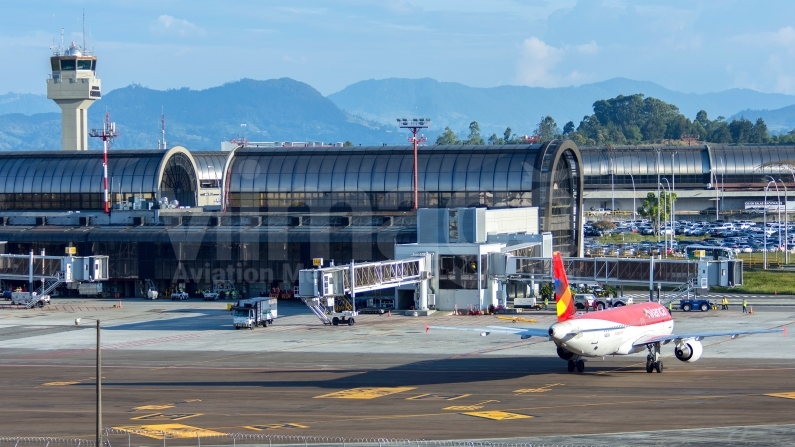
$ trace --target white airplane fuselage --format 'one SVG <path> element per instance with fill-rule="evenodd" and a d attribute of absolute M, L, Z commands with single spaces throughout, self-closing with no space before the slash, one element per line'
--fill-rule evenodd
<path fill-rule="evenodd" d="M 647 348 L 643 345 L 635 346 L 636 341 L 653 336 L 668 335 L 673 333 L 673 321 L 666 308 L 656 303 L 644 303 L 635 305 L 578 315 L 568 320 L 553 324 L 550 328 L 550 338 L 558 346 L 578 356 L 585 357 L 599 357 L 609 355 L 626 355 L 642 351 Z"/>

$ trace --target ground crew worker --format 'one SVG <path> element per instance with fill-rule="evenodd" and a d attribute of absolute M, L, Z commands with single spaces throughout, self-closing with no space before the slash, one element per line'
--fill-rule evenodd
<path fill-rule="evenodd" d="M 722 310 L 728 310 L 728 304 L 729 304 L 728 300 L 726 296 L 723 297 L 722 306 Z"/>
<path fill-rule="evenodd" d="M 742 301 L 742 311 L 743 313 L 747 313 L 747 304 L 748 304 L 746 299 L 744 298 Z"/>
<path fill-rule="evenodd" d="M 669 315 L 670 314 L 672 314 L 673 305 L 673 301 L 669 301 L 668 306 Z"/>
<path fill-rule="evenodd" d="M 548 310 L 549 299 L 548 297 L 544 297 L 543 302 L 543 308 L 545 311 Z"/>

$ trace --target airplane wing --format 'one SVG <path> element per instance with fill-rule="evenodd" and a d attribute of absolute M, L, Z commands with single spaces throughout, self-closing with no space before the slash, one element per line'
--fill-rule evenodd
<path fill-rule="evenodd" d="M 706 332 L 679 334 L 675 334 L 645 337 L 638 340 L 632 345 L 636 346 L 640 346 L 658 342 L 667 343 L 671 341 L 679 340 L 694 339 L 699 341 L 707 337 L 729 336 L 733 339 L 741 335 L 745 335 L 771 333 L 782 333 L 786 336 L 786 326 L 778 329 L 758 330 L 746 330 L 728 331 Z"/>
<path fill-rule="evenodd" d="M 525 339 L 535 336 L 540 337 L 548 337 L 549 329 L 537 328 L 503 327 L 497 326 L 490 326 L 485 328 L 465 327 L 430 326 L 426 325 L 425 327 L 426 333 L 431 329 L 452 330 L 470 331 L 479 332 L 481 336 L 486 336 L 492 333 L 503 333 L 507 334 L 518 335 Z"/>

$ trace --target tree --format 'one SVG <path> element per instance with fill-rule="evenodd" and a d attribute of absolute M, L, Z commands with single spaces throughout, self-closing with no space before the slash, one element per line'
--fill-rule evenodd
<path fill-rule="evenodd" d="M 555 136 L 561 133 L 554 119 L 550 116 L 545 116 L 547 117 L 542 118 L 535 129 L 534 134 L 540 138 L 540 141 L 545 142 L 553 140 Z"/>
<path fill-rule="evenodd" d="M 343 143 L 343 147 L 348 147 L 353 146 L 353 142 L 349 140 L 348 140 Z"/>
<path fill-rule="evenodd" d="M 550 301 L 552 301 L 552 300 L 554 296 L 554 290 L 551 284 L 550 283 L 546 283 L 541 286 L 539 290 L 539 294 L 541 295 L 542 299 L 546 299 Z"/>
<path fill-rule="evenodd" d="M 676 193 L 668 193 L 664 190 L 661 190 L 659 202 L 654 192 L 649 192 L 641 205 L 637 210 L 640 215 L 650 221 L 654 225 L 655 234 L 659 234 L 658 217 L 661 225 L 664 225 L 670 217 L 672 203 L 675 203 L 677 197 Z"/>
<path fill-rule="evenodd" d="M 573 122 L 569 120 L 564 126 L 563 130 L 563 134 L 564 136 L 568 136 L 572 134 L 575 130 L 575 126 Z"/>
<path fill-rule="evenodd" d="M 753 126 L 750 133 L 749 138 L 749 143 L 764 143 L 768 142 L 770 138 L 768 130 L 764 120 L 760 117 Z"/>
<path fill-rule="evenodd" d="M 711 135 L 709 137 L 709 141 L 717 143 L 732 143 L 732 136 L 730 131 L 729 126 L 726 122 L 721 120 L 713 122 Z"/>
<path fill-rule="evenodd" d="M 603 231 L 615 229 L 616 228 L 616 224 L 610 221 L 602 220 L 603 221 L 598 221 L 593 224 L 593 228 L 596 229 Z"/>
<path fill-rule="evenodd" d="M 733 120 L 728 126 L 733 142 L 740 144 L 749 142 L 749 140 L 753 126 L 751 122 L 743 117 L 741 117 L 740 120 Z"/>
<path fill-rule="evenodd" d="M 477 121 L 470 122 L 469 128 L 470 132 L 468 138 L 464 143 L 468 145 L 481 145 L 485 144 L 483 139 L 480 134 L 480 129 Z"/>
<path fill-rule="evenodd" d="M 461 142 L 455 133 L 449 126 L 444 129 L 442 134 L 438 137 L 436 141 L 436 145 L 457 145 L 461 144 Z"/>
<path fill-rule="evenodd" d="M 494 145 L 501 145 L 505 144 L 505 139 L 498 137 L 495 132 L 494 134 L 493 135 L 489 137 L 488 142 L 489 144 Z"/>

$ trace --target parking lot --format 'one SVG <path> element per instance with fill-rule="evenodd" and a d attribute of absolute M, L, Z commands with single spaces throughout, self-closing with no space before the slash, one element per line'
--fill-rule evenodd
<path fill-rule="evenodd" d="M 598 359 L 589 363 L 585 374 L 569 374 L 544 338 L 522 339 L 505 335 L 477 336 L 477 332 L 425 331 L 424 324 L 452 326 L 524 325 L 546 327 L 556 319 L 552 312 L 531 312 L 523 317 L 537 321 L 515 323 L 492 316 L 454 316 L 441 312 L 428 317 L 362 315 L 355 326 L 326 327 L 299 302 L 280 302 L 279 319 L 270 327 L 236 332 L 223 302 L 184 301 L 124 300 L 120 309 L 115 301 L 59 300 L 59 310 L 0 310 L 0 386 L 4 397 L 0 415 L 0 434 L 19 436 L 71 436 L 91 438 L 93 427 L 95 319 L 102 320 L 104 421 L 107 427 L 147 430 L 167 427 L 211 433 L 298 433 L 322 436 L 446 439 L 517 438 L 631 431 L 790 423 L 795 400 L 783 397 L 795 393 L 790 376 L 795 368 L 795 344 L 777 334 L 708 340 L 703 358 L 692 365 L 669 359 L 664 375 L 647 375 L 643 369 L 643 355 Z M 770 328 L 793 324 L 795 307 L 778 305 L 747 316 L 738 311 L 674 314 L 677 331 L 760 327 Z M 600 420 L 600 424 L 570 424 L 571 419 Z M 709 408 L 709 417 L 691 417 Z M 664 356 L 672 357 L 672 349 L 663 349 Z M 146 436 L 135 445 L 147 445 Z"/>

